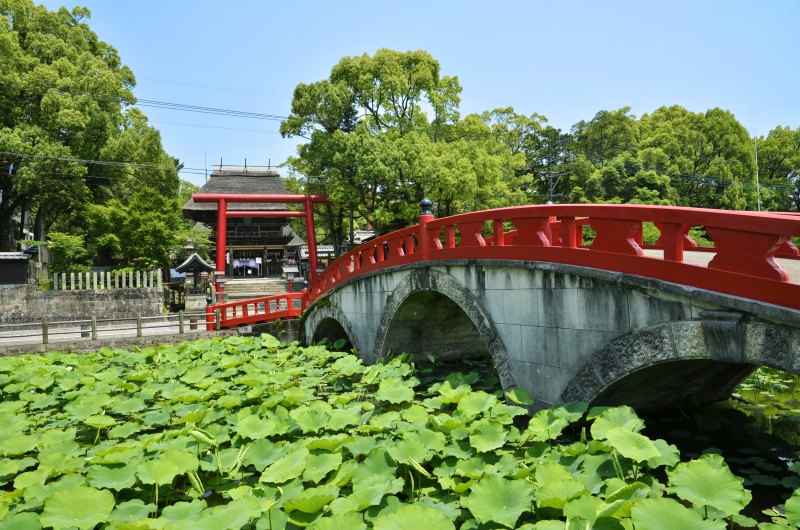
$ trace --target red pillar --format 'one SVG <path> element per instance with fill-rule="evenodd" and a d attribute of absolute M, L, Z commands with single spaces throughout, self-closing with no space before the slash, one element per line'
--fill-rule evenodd
<path fill-rule="evenodd" d="M 317 257 L 316 241 L 313 214 L 313 204 L 310 196 L 306 196 L 305 201 L 306 229 L 307 227 L 307 238 L 309 253 L 309 261 L 311 277 L 312 282 L 316 278 Z"/>
<path fill-rule="evenodd" d="M 217 236 L 216 247 L 216 270 L 217 274 L 215 279 L 216 290 L 219 302 L 223 303 L 224 283 L 216 280 L 225 279 L 226 263 L 226 242 L 227 220 L 227 203 L 226 199 L 219 199 L 218 204 Z"/>

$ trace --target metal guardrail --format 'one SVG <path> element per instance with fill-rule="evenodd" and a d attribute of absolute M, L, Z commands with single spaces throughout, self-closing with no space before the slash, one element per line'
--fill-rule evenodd
<path fill-rule="evenodd" d="M 136 331 L 136 337 L 143 337 L 143 331 L 166 327 L 173 327 L 177 322 L 178 328 L 177 334 L 186 334 L 188 325 L 188 333 L 206 331 L 212 325 L 215 330 L 220 330 L 221 316 L 219 311 L 213 312 L 213 320 L 208 319 L 211 315 L 204 312 L 187 312 L 181 311 L 173 315 L 142 317 L 143 316 L 99 319 L 95 316 L 86 320 L 52 321 L 45 320 L 40 323 L 0 324 L 0 345 L 4 339 L 13 339 L 8 342 L 20 342 L 27 338 L 40 337 L 42 344 L 48 344 L 52 338 L 62 335 L 74 335 L 80 333 L 80 338 L 88 338 L 93 341 L 98 339 L 98 334 L 102 332 L 110 335 Z M 4 336 L 2 332 L 12 332 L 16 333 L 12 336 Z M 122 323 L 122 325 L 112 325 L 115 323 Z"/>

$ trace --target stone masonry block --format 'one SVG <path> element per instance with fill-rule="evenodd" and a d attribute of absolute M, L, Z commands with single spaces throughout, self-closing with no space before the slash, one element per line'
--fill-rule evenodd
<path fill-rule="evenodd" d="M 674 322 L 670 324 L 676 356 L 682 358 L 707 358 L 708 356 L 703 332 L 699 321 L 685 321 L 683 322 Z"/>
<path fill-rule="evenodd" d="M 788 330 L 762 324 L 751 323 L 746 326 L 745 353 L 746 362 L 773 367 L 783 370 L 791 369 L 790 362 L 790 340 L 791 334 Z"/>
<path fill-rule="evenodd" d="M 581 329 L 580 312 L 578 298 L 578 291 L 575 289 L 564 289 L 546 288 L 539 291 L 537 299 L 537 310 L 539 317 L 539 325 L 547 327 L 562 328 Z"/>
<path fill-rule="evenodd" d="M 691 304 L 687 301 L 670 300 L 633 290 L 628 290 L 627 295 L 630 327 L 632 331 L 659 324 L 669 322 L 688 320 L 691 314 Z"/>
<path fill-rule="evenodd" d="M 617 340 L 603 349 L 591 359 L 598 374 L 606 385 L 614 381 L 622 376 L 626 373 L 627 368 L 617 357 L 618 350 L 623 349 L 623 342 L 629 342 L 633 340 L 633 336 L 627 336 Z"/>
<path fill-rule="evenodd" d="M 665 361 L 679 357 L 673 346 L 672 340 L 669 330 L 668 325 L 662 325 L 642 330 L 638 333 L 640 341 L 649 358 L 650 362 L 656 362 Z"/>
<path fill-rule="evenodd" d="M 590 289 L 577 289 L 580 323 L 580 329 L 584 329 L 626 332 L 630 331 L 628 316 L 627 296 L 624 290 L 620 288 L 594 288 Z"/>
<path fill-rule="evenodd" d="M 488 295 L 501 298 L 503 305 L 503 319 L 504 323 L 531 326 L 535 326 L 539 324 L 538 313 L 538 302 L 539 290 L 527 290 L 518 289 L 506 291 L 497 291 Z"/>
<path fill-rule="evenodd" d="M 515 290 L 519 288 L 519 277 L 520 269 L 505 268 L 487 267 L 485 275 L 485 286 L 486 290 Z"/>

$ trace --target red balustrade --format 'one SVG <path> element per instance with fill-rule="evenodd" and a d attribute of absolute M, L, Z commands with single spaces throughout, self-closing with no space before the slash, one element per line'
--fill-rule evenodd
<path fill-rule="evenodd" d="M 647 277 L 756 300 L 800 310 L 800 284 L 789 281 L 786 273 L 774 260 L 774 256 L 798 259 L 800 254 L 788 238 L 800 235 L 800 215 L 641 205 L 545 205 L 506 208 L 468 213 L 440 219 L 427 215 L 420 216 L 420 224 L 379 237 L 348 252 L 335 261 L 311 283 L 305 300 L 307 304 L 339 285 L 358 276 L 386 268 L 425 261 L 477 259 L 552 262 L 600 269 Z M 702 226 L 714 241 L 714 247 L 701 250 L 687 233 L 694 226 Z M 661 236 L 655 245 L 645 246 L 642 241 L 642 222 L 653 222 L 661 230 Z M 707 266 L 684 261 L 684 250 L 715 252 Z M 583 246 L 582 226 L 590 226 L 596 235 L 591 245 Z M 644 256 L 643 248 L 663 249 L 663 258 Z M 515 228 L 506 232 L 505 224 Z"/>
<path fill-rule="evenodd" d="M 219 304 L 212 306 L 207 306 L 207 312 L 212 315 L 216 310 L 220 311 L 220 328 L 229 328 L 290 318 L 300 315 L 305 307 L 305 292 L 298 293 L 288 293 Z M 213 330 L 213 325 L 209 324 L 206 326 Z"/>

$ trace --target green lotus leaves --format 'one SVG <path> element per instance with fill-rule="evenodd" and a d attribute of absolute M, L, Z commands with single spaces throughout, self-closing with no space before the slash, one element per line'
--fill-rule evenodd
<path fill-rule="evenodd" d="M 339 488 L 332 485 L 318 486 L 320 487 L 309 488 L 304 491 L 294 499 L 289 499 L 284 505 L 285 512 L 291 512 L 297 510 L 309 514 L 313 514 L 320 511 L 338 496 Z"/>
<path fill-rule="evenodd" d="M 629 406 L 621 406 L 620 407 L 606 408 L 593 423 L 591 429 L 592 438 L 599 440 L 604 440 L 608 431 L 617 427 L 636 433 L 642 430 L 644 423 Z"/>
<path fill-rule="evenodd" d="M 485 419 L 475 423 L 473 428 L 469 436 L 470 445 L 479 452 L 486 452 L 495 450 L 503 446 L 506 440 L 507 434 L 506 430 L 502 424 L 494 420 L 489 420 Z"/>
<path fill-rule="evenodd" d="M 682 464 L 677 447 L 642 436 L 643 421 L 628 407 L 597 407 L 588 412 L 586 403 L 567 403 L 537 412 L 519 433 L 521 417 L 533 400 L 519 388 L 502 395 L 489 360 L 470 360 L 476 371 L 439 376 L 427 366 L 410 366 L 408 354 L 366 368 L 357 356 L 263 338 L 205 339 L 170 347 L 149 347 L 136 352 L 106 349 L 96 353 L 0 358 L 0 372 L 5 401 L 0 401 L 0 483 L 9 491 L 0 501 L 0 529 L 109 527 L 121 530 L 271 529 L 305 527 L 314 530 L 518 528 L 522 530 L 619 529 L 722 528 L 713 520 L 734 515 L 734 522 L 748 522 L 738 514 L 751 497 L 716 454 Z M 753 460 L 750 480 L 773 479 L 769 461 Z M 800 520 L 800 492 L 785 502 L 788 521 Z M 661 486 L 648 471 L 665 465 L 670 481 Z M 586 417 L 588 433 L 567 426 Z M 673 492 L 691 510 L 663 496 Z M 714 424 L 700 417 L 704 429 Z"/>
<path fill-rule="evenodd" d="M 631 518 L 636 530 L 725 530 L 726 526 L 725 521 L 715 520 L 704 520 L 698 512 L 684 507 L 675 500 L 666 498 L 657 498 L 653 499 L 641 499 L 634 504 Z"/>
<path fill-rule="evenodd" d="M 403 380 L 396 377 L 387 377 L 380 382 L 380 386 L 376 396 L 377 399 L 394 404 L 402 403 L 410 401 L 414 398 L 414 390 L 406 386 Z"/>
<path fill-rule="evenodd" d="M 374 530 L 418 530 L 421 528 L 428 530 L 455 530 L 455 526 L 451 520 L 444 515 L 441 511 L 422 505 L 407 505 L 401 507 L 396 511 L 387 515 L 378 517 L 374 522 Z"/>
<path fill-rule="evenodd" d="M 545 409 L 536 413 L 529 421 L 527 432 L 531 434 L 532 439 L 538 441 L 551 440 L 555 439 L 560 435 L 563 428 L 568 425 L 568 421 L 564 418 L 557 416 L 553 410 L 549 409 Z"/>
<path fill-rule="evenodd" d="M 31 435 L 16 435 L 1 441 L 0 442 L 0 454 L 7 456 L 21 455 L 31 451 L 38 445 L 38 437 Z"/>
<path fill-rule="evenodd" d="M 359 515 L 355 513 L 349 513 L 345 514 L 333 515 L 330 517 L 326 517 L 318 519 L 306 528 L 309 530 L 366 530 L 367 526 Z"/>
<path fill-rule="evenodd" d="M 531 485 L 523 480 L 508 480 L 494 475 L 485 478 L 472 487 L 470 493 L 467 497 L 462 497 L 462 502 L 479 522 L 495 522 L 510 528 L 514 528 L 519 517 L 523 512 L 530 509 L 533 489 Z"/>
<path fill-rule="evenodd" d="M 786 517 L 789 523 L 796 526 L 800 525 L 800 490 L 795 490 L 789 499 L 785 502 L 785 511 Z"/>
<path fill-rule="evenodd" d="M 170 484 L 175 477 L 180 473 L 180 467 L 175 463 L 164 459 L 158 458 L 143 463 L 137 466 L 136 473 L 140 481 L 146 484 L 152 484 L 161 485 Z"/>
<path fill-rule="evenodd" d="M 277 425 L 275 421 L 268 419 L 263 419 L 256 415 L 249 415 L 239 421 L 236 427 L 237 433 L 241 436 L 253 440 L 263 439 L 275 432 Z"/>
<path fill-rule="evenodd" d="M 99 490 L 88 487 L 78 486 L 53 493 L 46 501 L 39 521 L 45 526 L 57 530 L 76 527 L 82 530 L 87 530 L 93 528 L 100 523 L 106 522 L 115 505 L 114 496 L 107 490 Z"/>
<path fill-rule="evenodd" d="M 393 459 L 397 462 L 403 463 L 410 459 L 419 463 L 427 461 L 431 456 L 429 449 L 417 439 L 412 438 L 410 439 L 404 439 L 395 444 L 389 445 L 387 450 Z"/>
<path fill-rule="evenodd" d="M 338 469 L 342 462 L 342 456 L 340 453 L 312 455 L 308 456 L 303 474 L 303 479 L 312 482 L 317 483 L 329 473 L 334 470 Z"/>
<path fill-rule="evenodd" d="M 707 454 L 696 460 L 686 463 L 678 464 L 674 470 L 668 471 L 669 481 L 669 491 L 690 502 L 697 507 L 709 506 L 721 511 L 726 515 L 737 514 L 749 501 L 749 495 L 738 478 L 733 475 L 719 455 Z"/>
<path fill-rule="evenodd" d="M 308 448 L 302 447 L 288 453 L 265 469 L 260 478 L 260 482 L 275 483 L 283 483 L 300 476 L 304 471 L 307 457 L 309 456 Z"/>
<path fill-rule="evenodd" d="M 615 427 L 608 430 L 605 434 L 607 443 L 625 457 L 633 460 L 637 462 L 641 462 L 661 457 L 661 454 L 649 438 L 634 432 L 619 427 Z"/>
<path fill-rule="evenodd" d="M 102 488 L 113 489 L 119 491 L 123 489 L 132 487 L 136 481 L 136 466 L 131 465 L 114 467 L 101 465 L 93 465 L 88 470 L 87 476 L 90 486 L 97 488 Z"/>
<path fill-rule="evenodd" d="M 495 396 L 482 391 L 475 391 L 477 392 L 472 392 L 462 398 L 458 403 L 457 410 L 462 412 L 466 417 L 474 417 L 488 411 L 499 402 Z"/>
<path fill-rule="evenodd" d="M 108 519 L 109 522 L 118 522 L 123 523 L 128 522 L 130 523 L 146 519 L 156 510 L 155 504 L 146 504 L 140 499 L 134 499 L 119 504 L 115 507 Z"/>
<path fill-rule="evenodd" d="M 0 520 L 0 530 L 41 530 L 42 526 L 39 520 L 39 516 L 37 514 L 28 512 L 7 515 Z"/>
<path fill-rule="evenodd" d="M 506 397 L 514 403 L 518 405 L 526 405 L 528 406 L 533 405 L 534 401 L 532 397 L 529 392 L 521 388 L 516 388 L 506 392 Z"/>

